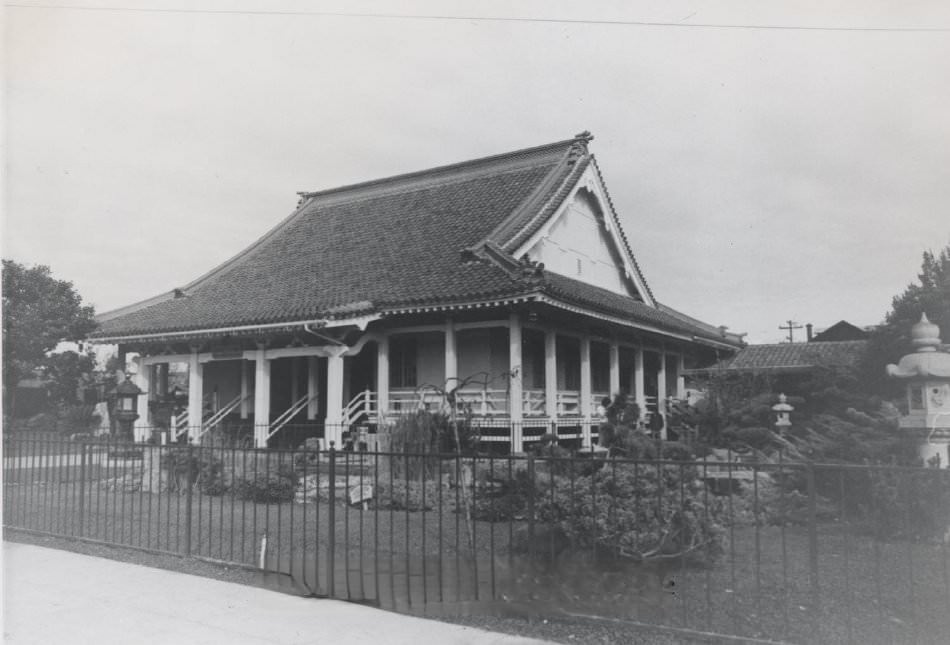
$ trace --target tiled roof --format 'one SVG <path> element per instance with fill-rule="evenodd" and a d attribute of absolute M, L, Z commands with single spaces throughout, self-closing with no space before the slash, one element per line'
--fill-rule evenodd
<path fill-rule="evenodd" d="M 346 308 L 348 317 L 394 305 L 504 295 L 524 289 L 502 269 L 487 263 L 461 262 L 461 250 L 481 240 L 525 201 L 555 171 L 574 142 L 570 140 L 542 147 L 389 179 L 306 195 L 302 207 L 254 245 L 214 271 L 182 289 L 183 297 L 169 298 L 117 317 L 106 317 L 97 335 L 103 337 L 328 318 L 335 309 Z M 364 312 L 356 311 L 351 303 L 365 303 Z"/>
<path fill-rule="evenodd" d="M 811 343 L 793 343 L 749 345 L 738 351 L 733 357 L 706 369 L 710 371 L 724 370 L 733 371 L 796 371 L 820 366 L 835 367 L 854 367 L 859 363 L 866 349 L 867 340 Z"/>
<path fill-rule="evenodd" d="M 547 272 L 542 290 L 545 294 L 601 312 L 670 331 L 737 347 L 741 344 L 741 339 L 733 334 L 724 334 L 720 329 L 684 315 L 663 305 L 655 308 L 634 299 L 569 277 Z"/>
<path fill-rule="evenodd" d="M 320 320 L 348 319 L 371 314 L 383 315 L 411 308 L 539 295 L 679 333 L 739 345 L 736 338 L 724 338 L 718 329 L 662 306 L 657 307 L 550 272 L 537 279 L 525 279 L 511 251 L 551 216 L 593 160 L 586 147 L 591 137 L 586 133 L 565 141 L 385 179 L 303 195 L 298 209 L 247 249 L 195 281 L 169 293 L 99 316 L 101 326 L 94 337 L 113 338 Z"/>

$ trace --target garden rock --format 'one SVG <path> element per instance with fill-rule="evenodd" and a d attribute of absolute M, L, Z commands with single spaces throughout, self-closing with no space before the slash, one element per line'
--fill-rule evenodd
<path fill-rule="evenodd" d="M 136 492 L 140 490 L 142 484 L 141 475 L 133 473 L 118 477 L 107 479 L 100 482 L 100 488 L 110 491 L 123 492 Z"/>

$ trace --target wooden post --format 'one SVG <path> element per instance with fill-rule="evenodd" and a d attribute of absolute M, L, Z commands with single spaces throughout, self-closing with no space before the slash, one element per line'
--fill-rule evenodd
<path fill-rule="evenodd" d="M 591 343 L 590 337 L 586 335 L 580 339 L 580 392 L 579 411 L 582 418 L 582 446 L 586 448 L 591 446 L 591 431 L 590 422 L 593 407 L 592 394 L 592 384 L 591 361 L 590 357 Z"/>
<path fill-rule="evenodd" d="M 523 411 L 523 391 L 522 346 L 522 329 L 520 317 L 517 313 L 511 313 L 509 320 L 509 371 L 510 375 L 509 382 L 509 417 L 511 424 L 511 453 L 519 453 L 523 452 L 523 435 L 522 431 Z"/>
<path fill-rule="evenodd" d="M 667 440 L 667 428 L 665 423 L 666 415 L 667 384 L 666 381 L 666 352 L 661 350 L 659 354 L 659 369 L 657 375 L 657 406 L 658 412 L 664 420 L 664 426 L 660 435 L 662 440 Z"/>
<path fill-rule="evenodd" d="M 644 356 L 642 346 L 638 346 L 635 350 L 634 377 L 634 398 L 640 410 L 640 418 L 643 419 L 646 413 L 646 402 L 644 372 Z"/>
<path fill-rule="evenodd" d="M 343 425 L 343 410 L 344 404 L 343 400 L 344 360 L 343 351 L 347 348 L 340 348 L 330 355 L 327 360 L 327 392 L 325 430 L 325 437 L 328 443 L 332 441 L 338 449 L 342 447 Z"/>
<path fill-rule="evenodd" d="M 678 354 L 676 358 L 676 387 L 675 398 L 679 400 L 684 400 L 686 396 L 685 378 L 684 374 L 685 366 L 685 358 L 683 354 Z"/>
<path fill-rule="evenodd" d="M 203 419 L 203 364 L 199 362 L 198 347 L 192 347 L 189 363 L 189 388 L 188 411 L 188 439 L 190 443 L 196 441 L 202 425 Z"/>
<path fill-rule="evenodd" d="M 552 330 L 545 331 L 545 409 L 546 415 L 550 421 L 555 421 L 558 416 L 558 409 L 557 352 L 556 333 Z"/>
<path fill-rule="evenodd" d="M 134 441 L 139 442 L 144 442 L 148 437 L 150 429 L 150 425 L 149 402 L 151 397 L 152 373 L 152 366 L 144 364 L 144 356 L 139 355 L 135 360 L 137 367 L 137 371 L 135 380 L 136 384 L 140 389 L 142 393 L 138 396 L 137 407 L 138 417 L 134 423 L 133 433 Z"/>
<path fill-rule="evenodd" d="M 266 351 L 263 345 L 259 345 L 255 358 L 254 416 L 254 429 L 255 447 L 260 448 L 266 447 L 267 437 L 269 431 L 270 417 L 271 362 L 266 356 Z"/>
<path fill-rule="evenodd" d="M 378 339 L 377 350 L 377 377 L 376 381 L 377 395 L 377 413 L 381 421 L 387 416 L 389 409 L 390 371 L 389 354 L 389 336 L 383 335 Z"/>
<path fill-rule="evenodd" d="M 456 333 L 453 320 L 449 318 L 445 322 L 444 343 L 445 358 L 444 365 L 444 386 L 447 391 L 457 388 L 459 384 L 458 377 L 457 346 L 457 342 Z"/>
<path fill-rule="evenodd" d="M 610 396 L 612 397 L 620 392 L 619 350 L 619 347 L 616 341 L 611 341 L 609 348 L 609 380 Z"/>

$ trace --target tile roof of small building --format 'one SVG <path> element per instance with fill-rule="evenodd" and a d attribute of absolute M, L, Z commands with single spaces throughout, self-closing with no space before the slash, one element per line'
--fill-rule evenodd
<path fill-rule="evenodd" d="M 814 343 L 789 343 L 749 345 L 741 349 L 731 358 L 724 360 L 705 370 L 710 372 L 722 370 L 735 372 L 742 371 L 793 371 L 804 370 L 816 367 L 855 367 L 863 357 L 867 344 L 863 339 L 854 341 L 833 341 Z"/>
<path fill-rule="evenodd" d="M 412 307 L 480 301 L 544 293 L 602 311 L 705 338 L 723 340 L 718 329 L 662 307 L 656 307 L 546 271 L 540 280 L 523 280 L 510 253 L 550 217 L 594 159 L 586 147 L 591 135 L 584 133 L 575 138 L 495 156 L 319 192 L 302 193 L 299 208 L 251 246 L 192 283 L 140 303 L 101 315 L 97 338 L 110 338 L 303 321 L 344 319 L 369 314 L 383 314 Z"/>

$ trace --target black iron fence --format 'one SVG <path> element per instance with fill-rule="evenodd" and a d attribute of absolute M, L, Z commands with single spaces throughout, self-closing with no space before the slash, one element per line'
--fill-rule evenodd
<path fill-rule="evenodd" d="M 590 452 L 568 454 L 551 448 L 529 456 L 439 453 L 355 441 L 344 451 L 310 443 L 294 450 L 254 450 L 229 441 L 166 445 L 17 436 L 3 440 L 4 527 L 230 563 L 263 570 L 301 593 L 372 603 L 393 610 L 423 614 L 490 613 L 621 621 L 676 630 L 787 642 L 945 642 L 950 630 L 950 476 L 946 470 L 775 462 L 668 460 L 627 460 Z"/>

